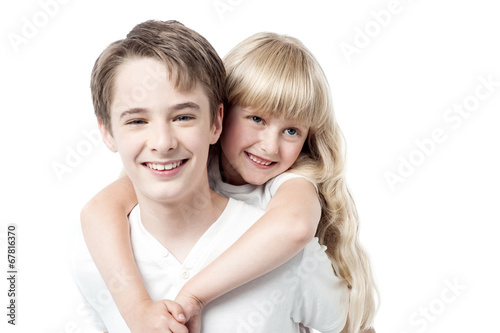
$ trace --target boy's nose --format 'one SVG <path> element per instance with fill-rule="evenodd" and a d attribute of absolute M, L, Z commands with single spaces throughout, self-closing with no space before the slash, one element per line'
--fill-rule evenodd
<path fill-rule="evenodd" d="M 166 154 L 169 150 L 177 148 L 177 140 L 174 131 L 165 124 L 159 124 L 153 128 L 150 134 L 149 144 L 151 149 L 161 154 Z"/>

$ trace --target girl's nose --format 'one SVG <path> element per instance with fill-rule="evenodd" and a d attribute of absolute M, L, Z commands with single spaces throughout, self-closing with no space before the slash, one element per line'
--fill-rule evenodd
<path fill-rule="evenodd" d="M 269 155 L 271 156 L 277 154 L 279 150 L 279 135 L 274 131 L 270 129 L 267 129 L 263 131 L 263 132 L 260 139 L 260 145 L 261 149 Z"/>

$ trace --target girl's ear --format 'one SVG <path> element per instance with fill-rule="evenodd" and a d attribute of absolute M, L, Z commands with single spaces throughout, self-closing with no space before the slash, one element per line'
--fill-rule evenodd
<path fill-rule="evenodd" d="M 98 123 L 99 129 L 101 133 L 102 138 L 106 146 L 113 152 L 117 152 L 117 150 L 115 146 L 114 139 L 110 132 L 102 122 L 99 118 Z"/>
<path fill-rule="evenodd" d="M 222 131 L 222 127 L 223 115 L 224 109 L 223 104 L 220 104 L 218 109 L 215 115 L 214 116 L 211 134 L 210 144 L 215 144 L 218 140 L 220 136 Z"/>

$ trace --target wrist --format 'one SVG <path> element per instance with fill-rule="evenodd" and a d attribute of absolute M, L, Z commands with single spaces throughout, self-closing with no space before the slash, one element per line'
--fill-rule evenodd
<path fill-rule="evenodd" d="M 181 291 L 176 297 L 175 301 L 181 305 L 185 312 L 188 319 L 197 314 L 200 314 L 207 303 L 197 297 L 193 294 L 186 291 Z"/>
<path fill-rule="evenodd" d="M 139 299 L 128 303 L 128 306 L 124 307 L 122 312 L 120 311 L 125 321 L 128 325 L 132 324 L 136 321 L 141 319 L 142 317 L 147 311 L 148 306 L 153 303 L 152 299 L 148 297 L 148 298 Z"/>

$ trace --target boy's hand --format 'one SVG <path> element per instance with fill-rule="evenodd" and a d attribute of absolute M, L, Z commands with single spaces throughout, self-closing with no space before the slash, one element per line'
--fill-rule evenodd
<path fill-rule="evenodd" d="M 182 306 L 175 302 L 168 300 L 162 300 L 154 302 L 151 299 L 137 304 L 132 314 L 128 318 L 127 323 L 132 333 L 163 333 L 167 332 L 180 333 L 188 333 L 188 329 L 184 324 L 186 319 Z"/>
<path fill-rule="evenodd" d="M 200 333 L 201 327 L 201 313 L 205 305 L 197 298 L 193 295 L 191 295 L 181 290 L 181 291 L 174 301 L 181 305 L 184 310 L 186 321 L 186 326 L 188 329 L 189 333 Z"/>

